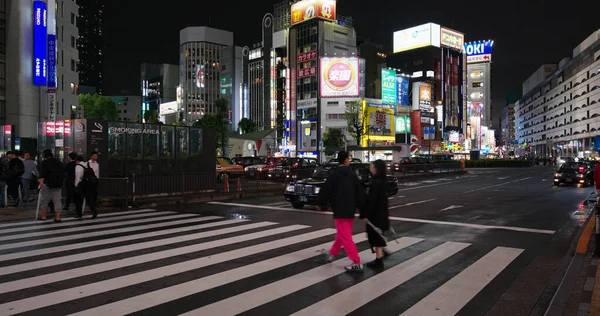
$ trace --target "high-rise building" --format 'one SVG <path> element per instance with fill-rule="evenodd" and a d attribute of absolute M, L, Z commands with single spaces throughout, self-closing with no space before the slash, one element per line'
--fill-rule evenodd
<path fill-rule="evenodd" d="M 382 90 L 381 85 L 381 70 L 386 63 L 387 52 L 384 50 L 383 45 L 371 42 L 367 39 L 363 39 L 359 41 L 358 48 L 358 53 L 361 58 L 365 60 L 365 98 L 381 99 Z"/>
<path fill-rule="evenodd" d="M 79 53 L 79 60 L 77 63 L 77 70 L 79 74 L 79 83 L 86 92 L 90 92 L 94 91 L 101 95 L 103 91 L 103 61 L 104 45 L 102 29 L 103 29 L 103 20 L 104 0 L 75 0 L 79 6 L 79 14 L 77 18 L 77 24 L 79 28 L 79 35 L 76 42 Z M 59 1 L 62 3 L 67 1 Z"/>
<path fill-rule="evenodd" d="M 188 27 L 180 31 L 180 67 L 179 72 L 182 95 L 181 111 L 183 112 L 185 122 L 190 124 L 198 120 L 205 114 L 214 114 L 216 110 L 215 103 L 218 99 L 226 99 L 229 103 L 229 119 L 231 126 L 231 130 L 237 130 L 237 124 L 241 118 L 242 100 L 243 59 L 242 54 L 242 48 L 233 45 L 233 33 L 226 31 L 203 26 L 201 27 Z"/>
<path fill-rule="evenodd" d="M 6 60 L 7 34 L 6 29 L 7 5 L 7 1 L 0 1 L 0 124 L 4 124 L 6 117 Z"/>
<path fill-rule="evenodd" d="M 179 109 L 175 107 L 170 107 L 165 108 L 160 105 L 164 103 L 176 102 L 179 83 L 179 65 L 143 63 L 141 66 L 141 107 L 140 111 L 142 119 L 146 111 L 157 111 L 160 116 L 169 116 L 165 122 L 174 122 L 180 119 Z M 161 111 L 162 107 L 165 111 Z"/>

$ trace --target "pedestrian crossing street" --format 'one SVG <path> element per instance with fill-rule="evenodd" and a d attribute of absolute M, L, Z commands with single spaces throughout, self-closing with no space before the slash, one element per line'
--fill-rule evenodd
<path fill-rule="evenodd" d="M 462 242 L 423 239 L 405 236 L 388 245 L 392 255 L 386 259 L 386 268 L 376 272 L 366 267 L 363 275 L 346 274 L 343 267 L 351 262 L 342 255 L 331 263 L 325 262 L 319 250 L 330 247 L 336 232 L 331 228 L 320 229 L 304 225 L 251 220 L 235 216 L 225 217 L 147 210 L 105 214 L 96 220 L 65 219 L 61 224 L 25 222 L 0 224 L 0 315 L 123 315 L 137 313 L 146 315 L 345 315 L 349 313 L 368 315 L 385 305 L 382 315 L 454 315 L 475 299 L 486 286 L 520 256 L 524 249 L 476 245 Z M 373 259 L 363 232 L 354 235 L 363 263 Z M 426 287 L 425 293 L 414 293 L 409 290 L 415 286 Z"/>

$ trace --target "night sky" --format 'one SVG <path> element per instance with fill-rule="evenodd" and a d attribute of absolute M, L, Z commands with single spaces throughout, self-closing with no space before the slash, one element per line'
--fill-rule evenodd
<path fill-rule="evenodd" d="M 338 0 L 338 14 L 354 18 L 354 26 L 359 37 L 366 37 L 390 50 L 392 46 L 392 35 L 394 31 L 429 22 L 433 22 L 466 33 L 466 42 L 491 39 L 495 40 L 493 55 L 493 84 L 494 126 L 496 126 L 506 95 L 512 91 L 521 92 L 521 85 L 542 63 L 554 63 L 571 54 L 573 48 L 594 31 L 600 29 L 600 21 L 597 17 L 600 10 L 600 1 L 588 0 L 559 1 L 555 0 L 527 0 L 455 1 Z M 265 13 L 272 12 L 273 4 L 281 1 L 200 1 L 178 0 L 156 5 L 152 2 L 137 0 L 106 0 L 104 36 L 106 46 L 104 71 L 105 95 L 121 94 L 121 89 L 133 94 L 139 94 L 139 71 L 141 62 L 169 63 L 178 64 L 179 30 L 187 26 L 209 26 L 234 32 L 235 44 L 241 46 L 251 45 L 261 40 L 261 21 Z"/>

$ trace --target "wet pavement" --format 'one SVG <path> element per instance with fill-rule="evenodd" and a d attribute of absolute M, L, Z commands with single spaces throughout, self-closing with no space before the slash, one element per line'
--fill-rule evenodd
<path fill-rule="evenodd" d="M 211 203 L 194 207 L 110 214 L 96 220 L 66 221 L 60 225 L 23 222 L 0 224 L 0 314 L 49 315 L 98 315 L 115 314 L 164 315 L 315 315 L 542 315 L 550 302 L 563 261 L 579 228 L 585 221 L 586 212 L 578 212 L 578 205 L 590 195 L 591 188 L 553 187 L 551 168 L 537 167 L 522 169 L 475 169 L 464 175 L 450 175 L 402 183 L 398 194 L 390 199 L 390 215 L 399 240 L 388 243 L 393 255 L 385 259 L 385 269 L 366 269 L 360 276 L 343 273 L 343 265 L 350 262 L 342 255 L 328 265 L 317 251 L 329 246 L 334 236 L 332 215 L 309 207 L 299 210 L 293 209 L 282 196 Z M 364 223 L 356 220 L 353 229 L 363 263 L 373 259 L 364 235 Z"/>

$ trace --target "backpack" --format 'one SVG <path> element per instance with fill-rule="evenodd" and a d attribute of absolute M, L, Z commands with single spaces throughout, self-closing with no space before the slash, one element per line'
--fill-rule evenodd
<path fill-rule="evenodd" d="M 89 166 L 89 162 L 88 161 L 87 167 L 83 165 L 79 164 L 78 166 L 84 168 L 84 172 L 81 180 L 80 185 L 84 188 L 88 189 L 97 187 L 98 181 L 98 179 L 93 169 Z"/>
<path fill-rule="evenodd" d="M 62 188 L 64 180 L 64 165 L 59 161 L 54 158 L 49 169 L 45 181 L 46 185 L 50 188 Z"/>

